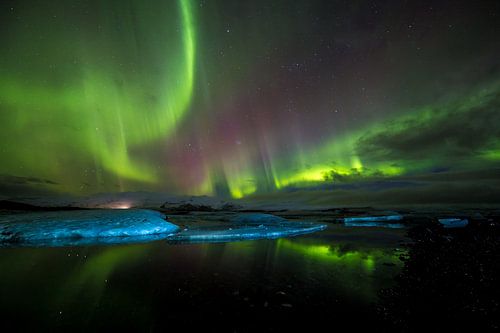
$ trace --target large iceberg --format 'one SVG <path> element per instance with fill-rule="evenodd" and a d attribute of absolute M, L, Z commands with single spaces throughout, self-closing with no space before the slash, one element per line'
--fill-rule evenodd
<path fill-rule="evenodd" d="M 0 225 L 0 245 L 5 246 L 61 246 L 95 244 L 129 243 L 147 241 L 165 238 L 179 231 L 179 227 L 165 220 L 165 216 L 159 212 L 148 210 L 79 210 L 75 211 L 59 211 L 11 214 L 2 215 Z"/>

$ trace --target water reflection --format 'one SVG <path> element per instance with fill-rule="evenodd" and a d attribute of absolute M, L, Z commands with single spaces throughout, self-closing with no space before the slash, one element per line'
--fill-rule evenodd
<path fill-rule="evenodd" d="M 384 275 L 384 270 L 390 267 L 396 268 L 402 265 L 399 259 L 399 252 L 392 248 L 376 248 L 363 246 L 350 243 L 336 243 L 326 244 L 320 241 L 313 242 L 307 239 L 303 240 L 281 239 L 277 243 L 278 251 L 283 251 L 298 254 L 302 256 L 309 266 L 321 265 L 327 269 L 329 277 L 333 278 L 329 281 L 331 286 L 337 289 L 339 293 L 355 296 L 366 302 L 370 301 L 374 301 L 377 295 L 380 280 Z"/>
<path fill-rule="evenodd" d="M 334 229 L 315 234 L 286 239 L 204 244 L 185 244 L 173 245 L 163 241 L 141 244 L 114 246 L 0 249 L 0 266 L 9 267 L 0 274 L 0 311 L 7 320 L 26 324 L 28 328 L 54 326 L 68 328 L 81 325 L 80 329 L 104 328 L 112 323 L 126 329 L 145 329 L 153 320 L 161 328 L 168 326 L 167 319 L 188 324 L 198 320 L 216 320 L 221 317 L 237 320 L 243 316 L 281 320 L 290 315 L 287 311 L 315 311 L 327 317 L 327 313 L 345 316 L 352 311 L 367 311 L 379 288 L 390 286 L 392 277 L 399 271 L 395 240 L 402 237 L 397 231 L 387 230 L 378 231 L 377 239 L 384 239 L 384 235 L 392 234 L 386 242 L 373 244 L 361 230 Z M 337 239 L 338 233 L 347 233 L 348 240 Z"/>
<path fill-rule="evenodd" d="M 105 248 L 99 253 L 86 259 L 83 263 L 75 264 L 65 283 L 63 282 L 60 294 L 63 298 L 72 299 L 81 293 L 85 293 L 87 298 L 93 298 L 96 303 L 99 300 L 105 287 L 115 270 L 127 267 L 133 267 L 136 262 L 144 259 L 149 249 L 147 246 L 143 246 L 119 247 Z"/>

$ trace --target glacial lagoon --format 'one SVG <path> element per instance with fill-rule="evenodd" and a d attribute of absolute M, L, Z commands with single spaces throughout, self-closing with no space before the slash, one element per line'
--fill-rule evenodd
<path fill-rule="evenodd" d="M 143 331 L 167 329 L 172 323 L 189 327 L 201 321 L 223 328 L 244 329 L 266 327 L 275 329 L 303 316 L 314 316 L 319 321 L 334 321 L 340 324 L 362 325 L 352 319 L 360 314 L 371 322 L 378 320 L 374 307 L 378 291 L 392 284 L 392 279 L 400 270 L 400 242 L 404 240 L 404 231 L 397 229 L 376 228 L 363 229 L 332 225 L 307 234 L 272 239 L 240 240 L 232 242 L 189 241 L 190 235 L 208 235 L 215 230 L 220 233 L 227 222 L 257 230 L 266 228 L 254 215 L 251 220 L 224 213 L 213 214 L 168 215 L 169 220 L 187 234 L 177 239 L 144 239 L 138 243 L 111 244 L 104 241 L 62 244 L 24 247 L 12 246 L 0 249 L 0 267 L 4 268 L 0 277 L 0 311 L 5 321 L 24 329 L 46 328 L 88 330 L 105 329 L 110 327 Z M 293 220 L 301 226 L 310 226 L 310 219 Z M 272 231 L 276 231 L 283 219 L 273 221 Z"/>

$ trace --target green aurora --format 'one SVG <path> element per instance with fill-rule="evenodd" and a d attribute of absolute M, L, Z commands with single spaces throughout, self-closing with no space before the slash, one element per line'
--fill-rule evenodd
<path fill-rule="evenodd" d="M 131 153 L 134 149 L 159 139 L 169 138 L 184 115 L 192 97 L 194 77 L 195 46 L 194 25 L 191 4 L 187 1 L 180 1 L 178 7 L 164 8 L 162 14 L 157 15 L 152 8 L 135 3 L 140 14 L 138 22 L 128 8 L 122 8 L 118 18 L 102 17 L 103 25 L 97 26 L 101 36 L 94 39 L 91 31 L 84 31 L 81 38 L 71 41 L 66 30 L 50 31 L 46 37 L 54 41 L 43 48 L 58 49 L 63 45 L 62 54 L 56 54 L 41 63 L 31 65 L 38 69 L 48 64 L 46 74 L 36 78 L 27 75 L 6 73 L 2 78 L 0 89 L 2 105 L 6 111 L 2 142 L 3 155 L 2 172 L 9 173 L 21 167 L 29 174 L 50 178 L 56 175 L 66 191 L 75 190 L 74 173 L 67 170 L 81 169 L 85 175 L 92 167 L 97 179 L 112 175 L 120 178 L 148 183 L 158 180 L 153 167 Z M 124 33 L 148 36 L 155 33 L 158 37 L 150 41 L 123 40 L 121 29 L 105 30 L 105 26 L 113 26 L 118 23 L 123 29 L 135 29 Z M 69 25 L 72 18 L 63 14 L 60 20 L 55 13 L 53 19 L 57 21 L 52 27 Z M 144 42 L 146 48 L 151 48 L 151 57 L 143 57 L 136 42 Z M 45 22 L 39 21 L 40 26 L 35 26 L 30 29 L 44 29 Z M 158 21 L 152 30 L 149 17 Z M 26 15 L 37 15 L 36 9 L 30 9 Z M 27 38 L 30 31 L 15 35 Z M 104 55 L 88 51 L 103 49 Z M 18 63 L 17 70 L 30 66 Z M 115 10 L 103 5 L 103 12 Z M 71 70 L 72 76 L 65 76 L 65 70 Z M 47 148 L 35 150 L 35 144 Z M 59 70 L 59 66 L 71 68 Z M 146 84 L 153 79 L 154 83 Z"/>
<path fill-rule="evenodd" d="M 485 196 L 499 192 L 500 148 L 500 101 L 498 20 L 482 7 L 464 3 L 454 9 L 445 4 L 417 10 L 410 5 L 399 18 L 390 14 L 397 2 L 380 3 L 376 21 L 365 22 L 365 13 L 375 9 L 361 3 L 321 2 L 258 1 L 239 5 L 226 1 L 108 1 L 5 2 L 1 5 L 0 104 L 0 192 L 5 197 L 39 194 L 68 194 L 85 195 L 103 192 L 149 191 L 185 195 L 210 195 L 267 198 L 277 193 L 292 197 L 297 190 L 319 192 L 385 190 L 399 186 L 406 189 L 441 191 L 439 178 L 450 179 L 448 184 L 464 194 L 480 174 Z"/>

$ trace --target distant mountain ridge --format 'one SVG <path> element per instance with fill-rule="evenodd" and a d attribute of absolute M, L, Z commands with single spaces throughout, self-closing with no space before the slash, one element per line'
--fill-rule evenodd
<path fill-rule="evenodd" d="M 0 210 L 7 210 L 30 211 L 48 211 L 69 210 L 73 210 L 86 209 L 84 208 L 67 206 L 57 207 L 43 207 L 30 204 L 26 203 L 19 202 L 7 200 L 0 200 Z"/>

